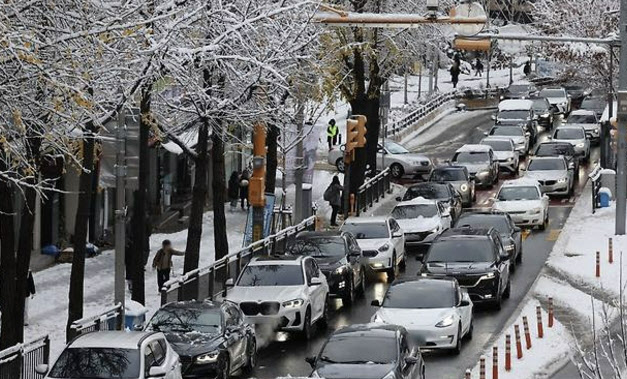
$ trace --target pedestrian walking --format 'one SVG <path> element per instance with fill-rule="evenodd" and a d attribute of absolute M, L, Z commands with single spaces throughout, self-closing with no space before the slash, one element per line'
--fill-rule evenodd
<path fill-rule="evenodd" d="M 239 174 L 237 171 L 233 171 L 229 179 L 228 184 L 228 196 L 230 203 L 230 207 L 233 211 L 237 206 L 237 201 L 239 197 Z"/>
<path fill-rule="evenodd" d="M 456 88 L 459 80 L 459 76 L 460 72 L 459 62 L 456 61 L 452 66 L 450 69 L 451 79 L 454 88 Z"/>
<path fill-rule="evenodd" d="M 337 226 L 336 220 L 339 210 L 340 212 L 342 201 L 342 192 L 343 188 L 339 180 L 339 178 L 336 174 L 333 178 L 331 183 L 325 191 L 323 196 L 325 201 L 328 201 L 332 208 L 332 213 L 330 221 L 330 226 Z"/>
<path fill-rule="evenodd" d="M 248 173 L 245 169 L 240 176 L 239 187 L 239 194 L 241 205 L 241 209 L 243 210 L 247 209 L 249 206 L 248 200 L 249 182 L 249 178 Z M 244 206 L 245 202 L 246 204 L 246 208 Z"/>
<path fill-rule="evenodd" d="M 481 77 L 484 69 L 484 67 L 480 59 L 478 58 L 476 59 L 475 68 L 475 76 L 477 76 Z"/>
<path fill-rule="evenodd" d="M 35 285 L 33 276 L 31 270 L 29 270 L 27 278 L 25 285 L 26 285 L 26 289 L 24 307 L 24 324 L 25 326 L 29 325 L 29 317 L 28 313 L 29 309 L 29 299 L 33 298 L 36 293 Z"/>
<path fill-rule="evenodd" d="M 334 119 L 331 119 L 328 124 L 327 129 L 327 139 L 329 151 L 331 151 L 333 148 L 337 143 L 337 137 L 339 133 L 339 129 Z"/>
<path fill-rule="evenodd" d="M 531 73 L 531 62 L 529 61 L 527 61 L 524 66 L 523 71 L 525 76 L 529 76 Z"/>
<path fill-rule="evenodd" d="M 173 255 L 179 256 L 183 256 L 184 252 L 176 250 L 172 247 L 171 241 L 165 239 L 162 243 L 162 248 L 158 250 L 153 260 L 152 268 L 157 270 L 157 275 L 158 291 L 161 291 L 165 282 L 169 281 L 172 267 L 173 267 L 172 258 Z"/>

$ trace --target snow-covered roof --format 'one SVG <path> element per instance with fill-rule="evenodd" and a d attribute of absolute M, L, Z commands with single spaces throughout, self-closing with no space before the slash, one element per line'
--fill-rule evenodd
<path fill-rule="evenodd" d="M 581 130 L 585 128 L 579 124 L 564 124 L 557 127 L 556 130 L 567 129 L 574 129 Z"/>
<path fill-rule="evenodd" d="M 525 177 L 509 180 L 505 180 L 501 187 L 525 186 L 527 186 L 531 185 L 535 186 L 539 186 L 539 182 L 537 180 Z"/>
<path fill-rule="evenodd" d="M 504 100 L 499 103 L 498 108 L 499 111 L 514 110 L 530 110 L 533 106 L 533 101 L 529 100 L 515 99 L 510 99 L 508 100 Z"/>
<path fill-rule="evenodd" d="M 396 207 L 405 206 L 415 205 L 419 205 L 428 204 L 426 205 L 433 204 L 437 204 L 438 201 L 433 199 L 426 199 L 422 197 L 418 197 L 413 199 L 401 202 L 396 205 Z"/>
<path fill-rule="evenodd" d="M 195 147 L 198 141 L 198 131 L 196 128 L 184 131 L 177 136 L 179 140 L 185 144 L 190 149 Z M 172 141 L 167 141 L 169 142 L 162 143 L 161 146 L 168 151 L 174 154 L 179 155 L 183 153 L 182 149 L 179 145 Z"/>
<path fill-rule="evenodd" d="M 377 223 L 382 223 L 387 221 L 389 217 L 390 216 L 375 216 L 371 217 L 350 218 L 344 223 L 353 224 L 358 224 Z"/>
<path fill-rule="evenodd" d="M 586 110 L 580 109 L 578 110 L 574 110 L 569 114 L 572 115 L 595 115 L 596 113 L 595 111 L 591 110 Z"/>
<path fill-rule="evenodd" d="M 481 144 L 483 144 L 483 142 L 496 141 L 509 141 L 513 143 L 513 139 L 507 136 L 487 136 L 481 140 Z"/>
<path fill-rule="evenodd" d="M 143 332 L 106 331 L 102 331 L 97 333 L 89 333 L 82 335 L 71 343 L 71 347 L 76 348 L 108 348 L 131 349 L 137 349 L 140 342 L 151 333 Z"/>
<path fill-rule="evenodd" d="M 533 85 L 532 83 L 526 80 L 519 80 L 521 81 L 516 81 L 511 84 L 512 85 L 526 85 L 528 86 Z"/>
<path fill-rule="evenodd" d="M 487 145 L 475 144 L 466 144 L 459 148 L 456 152 L 488 152 L 493 149 L 491 147 Z"/>

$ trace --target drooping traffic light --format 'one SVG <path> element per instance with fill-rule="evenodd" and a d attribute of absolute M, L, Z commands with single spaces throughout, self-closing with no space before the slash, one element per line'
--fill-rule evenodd
<path fill-rule="evenodd" d="M 354 148 L 358 147 L 358 143 L 357 139 L 359 135 L 358 128 L 358 120 L 348 119 L 346 125 L 346 135 L 347 137 L 345 151 L 345 162 L 350 163 L 354 158 Z"/>
<path fill-rule="evenodd" d="M 366 136 L 367 129 L 366 126 L 367 120 L 366 116 L 360 115 L 355 115 L 354 118 L 356 119 L 357 123 L 357 136 L 356 140 L 357 144 L 357 147 L 365 147 L 367 141 Z"/>
<path fill-rule="evenodd" d="M 253 170 L 252 175 L 249 180 L 248 202 L 254 207 L 265 207 L 265 166 L 266 148 L 265 144 L 266 134 L 264 125 L 259 123 L 254 126 L 253 143 L 253 158 L 252 162 Z"/>
<path fill-rule="evenodd" d="M 453 47 L 458 50 L 471 51 L 488 51 L 491 49 L 492 43 L 490 38 L 473 38 L 455 37 L 453 43 Z"/>

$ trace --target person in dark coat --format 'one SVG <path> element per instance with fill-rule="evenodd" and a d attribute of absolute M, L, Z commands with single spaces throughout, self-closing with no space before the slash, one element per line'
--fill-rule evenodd
<path fill-rule="evenodd" d="M 460 65 L 458 61 L 456 60 L 452 66 L 450 70 L 451 78 L 452 84 L 453 82 L 453 87 L 456 88 L 459 80 L 460 69 Z"/>
<path fill-rule="evenodd" d="M 484 69 L 484 67 L 480 59 L 478 58 L 476 59 L 475 68 L 475 76 L 477 76 L 481 77 Z"/>
<path fill-rule="evenodd" d="M 333 177 L 333 178 L 331 183 L 325 192 L 324 197 L 329 203 L 332 208 L 332 212 L 330 222 L 331 226 L 337 226 L 336 220 L 342 204 L 342 192 L 343 188 L 341 184 L 337 175 Z"/>
<path fill-rule="evenodd" d="M 249 178 L 248 173 L 245 169 L 241 176 L 240 175 L 239 188 L 239 195 L 241 203 L 241 209 L 244 210 L 248 208 L 249 206 L 248 200 L 249 182 Z M 246 201 L 246 207 L 245 209 L 244 205 Z"/>
<path fill-rule="evenodd" d="M 228 182 L 228 196 L 230 203 L 231 209 L 236 208 L 240 190 L 239 187 L 239 174 L 237 171 L 233 171 Z"/>
<path fill-rule="evenodd" d="M 33 297 L 36 293 L 35 285 L 32 273 L 29 269 L 27 277 L 26 284 L 25 282 L 26 288 L 24 308 L 24 324 L 26 327 L 29 323 L 29 318 L 28 314 L 29 306 L 29 299 Z"/>
<path fill-rule="evenodd" d="M 525 76 L 529 76 L 531 73 L 531 65 L 530 61 L 527 61 L 524 66 L 523 71 Z"/>

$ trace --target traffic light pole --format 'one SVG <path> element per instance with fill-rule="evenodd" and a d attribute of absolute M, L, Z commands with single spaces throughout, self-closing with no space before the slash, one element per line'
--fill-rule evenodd
<path fill-rule="evenodd" d="M 115 225 L 115 261 L 114 265 L 115 269 L 114 278 L 114 304 L 121 304 L 120 312 L 123 314 L 117 320 L 124 320 L 125 296 L 125 253 L 126 237 L 125 233 L 126 223 L 125 195 L 126 159 L 126 134 L 125 115 L 123 110 L 119 110 L 116 133 L 116 163 L 115 168 L 116 190 Z M 120 324 L 115 326 L 117 330 L 122 330 L 124 325 Z"/>
<path fill-rule="evenodd" d="M 627 93 L 627 29 L 627 0 L 621 0 L 620 5 L 620 18 L 619 25 L 621 46 L 620 53 L 620 61 L 618 92 L 618 107 L 617 112 L 618 125 L 617 145 L 618 143 L 617 156 L 617 185 L 616 208 L 615 233 L 618 235 L 624 235 L 625 231 L 627 198 L 627 160 Z"/>

